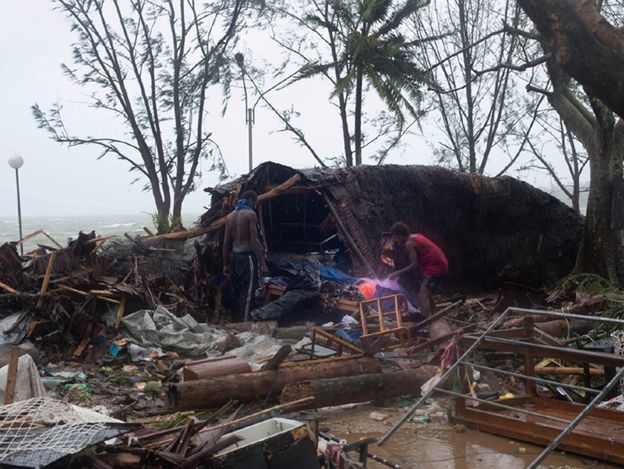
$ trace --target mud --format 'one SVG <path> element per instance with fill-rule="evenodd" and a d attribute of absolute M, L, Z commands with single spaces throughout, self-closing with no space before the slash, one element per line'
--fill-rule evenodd
<path fill-rule="evenodd" d="M 406 423 L 383 447 L 369 446 L 369 453 L 382 456 L 404 468 L 467 469 L 525 469 L 541 451 L 541 447 L 473 430 L 448 422 L 444 406 L 440 405 L 416 413 L 415 420 L 422 419 L 426 415 L 430 415 L 431 423 Z M 319 428 L 328 430 L 335 436 L 346 440 L 350 443 L 369 437 L 379 437 L 393 425 L 403 413 L 403 408 L 395 406 L 391 407 L 383 407 L 364 404 L 358 407 L 327 410 L 322 411 L 316 416 L 319 420 Z M 557 452 L 549 457 L 542 467 L 549 468 L 582 468 L 603 469 L 619 467 L 590 459 Z M 368 468 L 380 469 L 388 467 L 370 460 Z M 372 411 L 388 417 L 381 421 L 371 418 Z"/>

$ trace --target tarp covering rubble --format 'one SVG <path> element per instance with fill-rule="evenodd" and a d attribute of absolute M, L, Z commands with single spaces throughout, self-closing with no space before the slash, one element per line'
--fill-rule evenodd
<path fill-rule="evenodd" d="M 165 308 L 160 306 L 153 310 L 141 310 L 126 316 L 122 321 L 125 331 L 146 346 L 161 347 L 166 350 L 174 351 L 189 356 L 198 356 L 205 355 L 210 352 L 222 352 L 229 333 L 221 327 L 199 323 L 189 315 L 177 317 Z M 251 332 L 243 332 L 235 335 L 234 348 L 228 351 L 228 355 L 234 355 L 252 362 L 257 358 L 269 356 L 279 350 L 279 343 L 269 337 Z"/>

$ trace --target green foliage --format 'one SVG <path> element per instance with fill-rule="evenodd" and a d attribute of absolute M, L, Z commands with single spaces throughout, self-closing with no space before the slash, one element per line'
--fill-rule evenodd
<path fill-rule="evenodd" d="M 417 107 L 423 97 L 419 87 L 428 81 L 427 75 L 418 67 L 417 52 L 417 45 L 407 40 L 401 30 L 404 21 L 429 3 L 421 0 L 407 1 L 399 5 L 393 0 L 369 0 L 359 1 L 339 0 L 332 3 L 336 16 L 336 29 L 345 46 L 337 62 L 317 65 L 316 73 L 325 68 L 337 66 L 346 71 L 345 75 L 336 85 L 333 95 L 353 90 L 359 73 L 370 84 L 401 124 L 405 121 L 405 112 L 416 118 L 421 117 Z"/>

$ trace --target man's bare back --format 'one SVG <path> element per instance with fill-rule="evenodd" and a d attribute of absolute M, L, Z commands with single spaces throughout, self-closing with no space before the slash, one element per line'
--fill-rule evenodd
<path fill-rule="evenodd" d="M 256 225 L 257 221 L 257 214 L 251 210 L 240 210 L 231 213 L 228 217 L 226 223 L 226 230 L 228 230 L 232 239 L 232 245 L 234 250 L 242 250 L 246 248 L 253 252 L 257 241 Z"/>

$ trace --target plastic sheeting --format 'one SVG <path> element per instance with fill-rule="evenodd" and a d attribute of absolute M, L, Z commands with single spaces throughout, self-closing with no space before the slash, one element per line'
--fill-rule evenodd
<path fill-rule="evenodd" d="M 36 365 L 31 356 L 27 354 L 20 356 L 18 362 L 14 402 L 40 397 L 45 395 L 45 389 Z M 8 372 L 9 364 L 0 369 L 0 402 L 4 402 L 5 396 Z"/>
<path fill-rule="evenodd" d="M 200 355 L 214 348 L 216 344 L 225 339 L 226 335 L 224 330 L 204 324 L 199 323 L 189 315 L 178 317 L 159 305 L 156 310 L 141 310 L 124 317 L 122 323 L 129 334 L 136 339 L 140 340 L 144 345 L 164 348 L 191 355 Z"/>
<path fill-rule="evenodd" d="M 266 320 L 277 319 L 283 316 L 297 311 L 297 309 L 313 301 L 319 297 L 321 285 L 321 277 L 319 265 L 304 261 L 302 262 L 290 262 L 285 265 L 276 267 L 280 274 L 288 277 L 289 281 L 286 291 L 279 299 L 257 309 L 250 314 L 254 320 Z"/>

